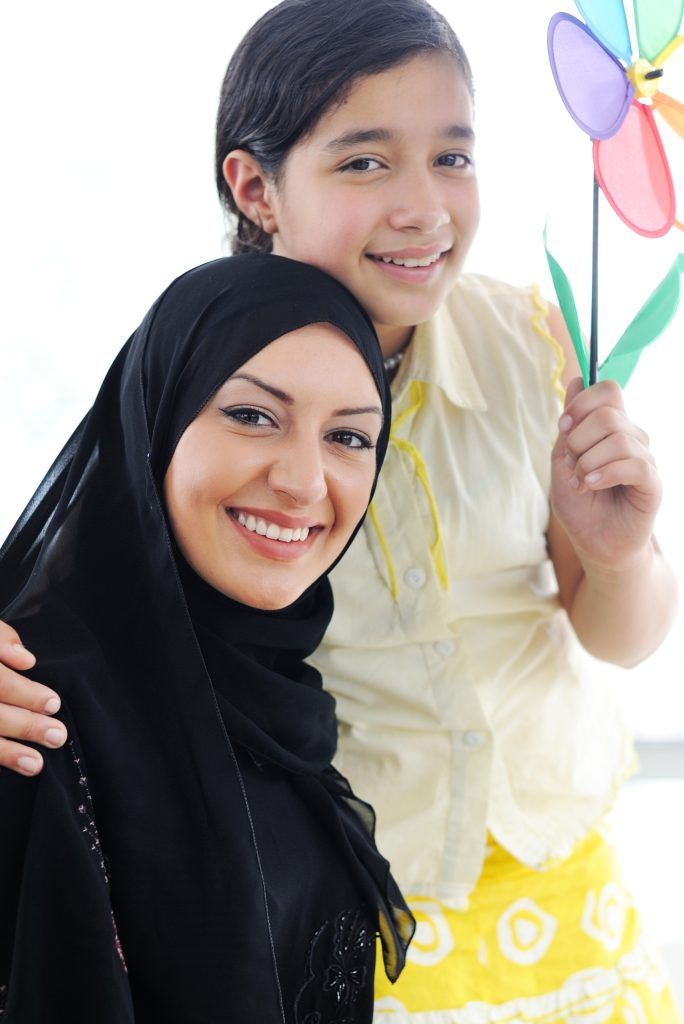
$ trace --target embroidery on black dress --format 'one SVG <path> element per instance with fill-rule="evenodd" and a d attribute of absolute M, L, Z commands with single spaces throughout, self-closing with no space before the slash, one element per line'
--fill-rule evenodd
<path fill-rule="evenodd" d="M 78 807 L 78 812 L 81 819 L 81 830 L 88 840 L 91 850 L 101 870 L 105 883 L 109 884 L 108 870 L 94 816 L 94 807 L 87 779 L 82 769 L 81 760 L 76 751 L 74 740 L 69 740 L 69 747 L 73 763 L 77 773 L 79 786 L 82 793 L 82 800 Z M 125 972 L 128 973 L 127 967 L 114 916 L 112 911 L 111 918 L 114 935 L 114 947 Z"/>
<path fill-rule="evenodd" d="M 310 945 L 308 963 L 309 977 L 296 999 L 295 1014 L 297 1024 L 356 1024 L 359 997 L 372 979 L 374 960 L 375 934 L 364 909 L 342 911 L 332 925 L 328 921 L 317 931 Z"/>

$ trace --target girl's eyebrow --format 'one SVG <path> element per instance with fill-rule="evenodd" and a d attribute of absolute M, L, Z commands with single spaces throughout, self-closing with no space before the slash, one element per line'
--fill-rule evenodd
<path fill-rule="evenodd" d="M 396 132 L 382 128 L 372 129 L 355 129 L 345 132 L 328 142 L 324 148 L 328 151 L 336 151 L 352 146 L 375 142 L 387 142 L 395 140 L 398 136 Z M 475 136 L 474 130 L 469 125 L 453 124 L 446 126 L 437 133 L 440 138 L 474 140 Z"/>
<path fill-rule="evenodd" d="M 245 380 L 253 384 L 282 401 L 284 404 L 291 405 L 295 404 L 295 399 L 287 393 L 267 383 L 255 376 L 245 373 L 239 373 L 232 376 L 227 380 Z M 343 408 L 335 410 L 332 414 L 334 416 L 342 416 L 359 415 L 369 413 L 373 413 L 378 415 L 383 419 L 383 413 L 380 406 L 364 406 L 366 407 Z"/>

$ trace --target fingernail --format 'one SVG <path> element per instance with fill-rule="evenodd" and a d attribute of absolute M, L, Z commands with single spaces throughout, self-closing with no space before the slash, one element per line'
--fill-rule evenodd
<path fill-rule="evenodd" d="M 47 701 L 44 707 L 44 712 L 49 715 L 56 713 L 60 709 L 61 705 L 60 697 L 55 696 L 51 696 Z"/>
<path fill-rule="evenodd" d="M 569 485 L 574 489 L 578 489 L 579 487 L 579 481 L 577 477 L 573 475 L 569 480 Z"/>
<path fill-rule="evenodd" d="M 570 430 L 572 426 L 573 422 L 572 417 L 566 414 L 567 415 L 562 416 L 559 422 L 559 428 L 562 432 L 566 432 Z"/>
<path fill-rule="evenodd" d="M 593 472 L 585 476 L 585 482 L 591 485 L 596 483 L 600 481 L 601 477 L 601 472 Z"/>
<path fill-rule="evenodd" d="M 37 759 L 27 756 L 21 756 L 17 762 L 17 766 L 22 773 L 29 775 L 33 775 L 40 769 L 40 763 Z"/>
<path fill-rule="evenodd" d="M 570 453 L 566 453 L 564 457 L 565 464 L 571 469 L 574 469 L 576 465 L 576 460 Z"/>
<path fill-rule="evenodd" d="M 62 730 L 55 728 L 49 728 L 46 732 L 44 738 L 45 743 L 49 746 L 56 747 L 61 746 L 64 741 L 64 734 Z"/>

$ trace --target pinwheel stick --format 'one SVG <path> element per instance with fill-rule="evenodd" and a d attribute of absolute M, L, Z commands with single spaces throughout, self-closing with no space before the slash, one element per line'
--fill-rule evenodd
<path fill-rule="evenodd" d="M 593 185 L 592 270 L 591 311 L 589 366 L 589 384 L 593 385 L 597 380 L 598 354 L 598 268 L 599 246 L 599 184 L 594 173 Z"/>

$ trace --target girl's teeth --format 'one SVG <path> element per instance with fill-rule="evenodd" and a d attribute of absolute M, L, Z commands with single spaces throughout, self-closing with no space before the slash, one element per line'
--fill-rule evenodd
<path fill-rule="evenodd" d="M 237 512 L 237 521 L 249 531 L 254 532 L 269 539 L 278 540 L 285 543 L 289 543 L 293 541 L 305 541 L 310 533 L 308 527 L 294 529 L 279 526 L 273 523 L 268 523 L 262 518 L 257 518 L 252 515 L 246 515 L 242 512 Z"/>
<path fill-rule="evenodd" d="M 429 266 L 436 262 L 440 258 L 441 254 L 439 253 L 419 259 L 415 258 L 407 258 L 379 257 L 385 263 L 391 263 L 400 266 L 404 266 L 408 268 L 425 267 Z"/>

